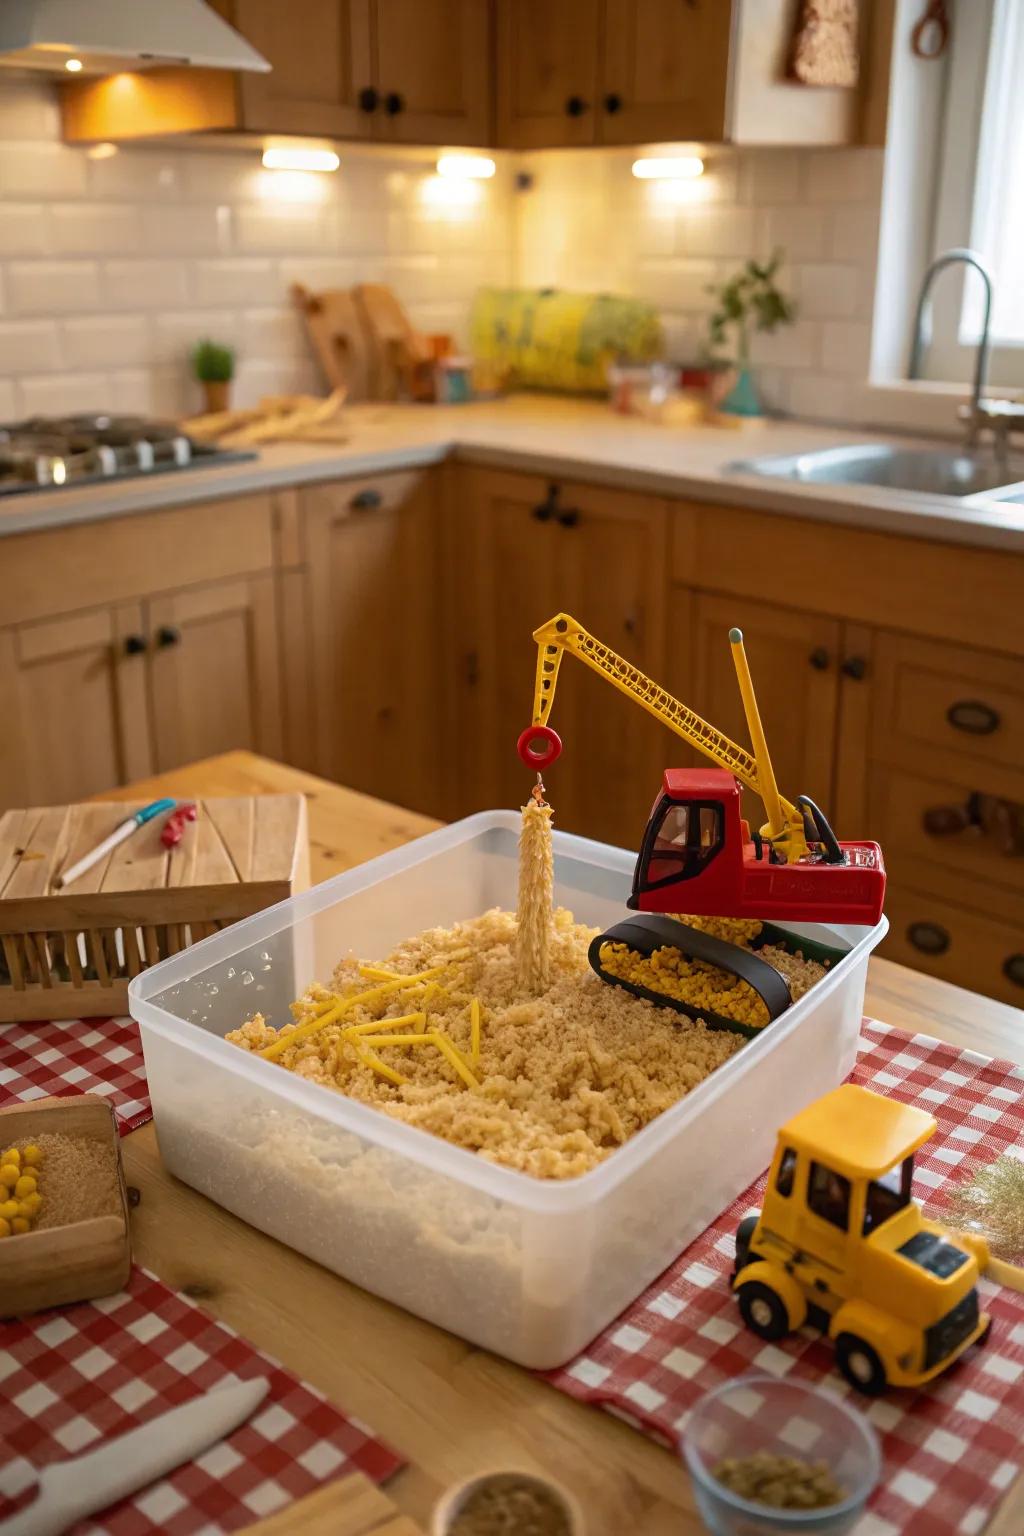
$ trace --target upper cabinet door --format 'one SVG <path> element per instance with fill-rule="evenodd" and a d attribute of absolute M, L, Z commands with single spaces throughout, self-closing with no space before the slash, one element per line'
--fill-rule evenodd
<path fill-rule="evenodd" d="M 371 0 L 371 45 L 373 52 L 373 84 L 379 96 L 373 118 L 375 138 L 388 142 L 464 145 L 486 145 L 492 141 L 491 106 L 492 50 L 491 9 L 486 0 Z"/>
<path fill-rule="evenodd" d="M 595 143 L 600 74 L 598 64 L 602 0 L 498 0 L 498 143 L 506 147 L 523 148 L 588 145 Z"/>
<path fill-rule="evenodd" d="M 374 117 L 361 103 L 362 92 L 371 90 L 370 0 L 302 0 L 301 13 L 281 0 L 235 0 L 234 23 L 243 36 L 266 57 L 272 66 L 270 74 L 246 74 L 240 77 L 242 123 L 247 129 L 351 138 L 370 137 Z"/>
<path fill-rule="evenodd" d="M 727 0 L 604 0 L 605 19 L 603 73 L 598 111 L 598 137 L 603 143 L 630 144 L 653 139 L 723 139 L 726 119 L 726 101 L 733 5 Z"/>

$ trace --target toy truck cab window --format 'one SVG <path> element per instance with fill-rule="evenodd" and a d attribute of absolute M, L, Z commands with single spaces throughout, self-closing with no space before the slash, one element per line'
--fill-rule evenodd
<path fill-rule="evenodd" d="M 700 873 L 719 852 L 723 844 L 722 806 L 714 801 L 678 802 L 664 795 L 649 826 L 641 856 L 636 886 L 637 890 L 649 890 L 673 882 L 692 878 Z"/>
<path fill-rule="evenodd" d="M 913 1171 L 913 1156 L 909 1157 L 879 1178 L 868 1182 L 862 1232 L 866 1235 L 879 1227 L 893 1215 L 910 1203 Z"/>
<path fill-rule="evenodd" d="M 844 1232 L 848 1230 L 851 1187 L 849 1180 L 820 1163 L 812 1161 L 810 1165 L 807 1200 L 808 1207 L 815 1214 Z"/>
<path fill-rule="evenodd" d="M 796 1150 L 791 1147 L 786 1147 L 782 1154 L 775 1183 L 776 1191 L 784 1197 L 788 1197 L 792 1194 L 794 1183 L 797 1158 Z"/>

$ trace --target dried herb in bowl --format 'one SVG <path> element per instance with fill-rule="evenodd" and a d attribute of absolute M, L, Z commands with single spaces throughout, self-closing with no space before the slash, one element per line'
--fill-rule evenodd
<path fill-rule="evenodd" d="M 846 1490 L 839 1484 L 825 1461 L 809 1462 L 797 1457 L 781 1456 L 760 1450 L 748 1456 L 722 1459 L 712 1469 L 713 1477 L 731 1492 L 742 1498 L 774 1508 L 801 1510 L 823 1508 L 839 1503 L 846 1495 Z"/>

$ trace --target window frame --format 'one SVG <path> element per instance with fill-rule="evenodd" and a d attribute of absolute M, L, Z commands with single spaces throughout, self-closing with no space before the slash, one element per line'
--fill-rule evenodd
<path fill-rule="evenodd" d="M 712 800 L 680 800 L 666 794 L 661 796 L 652 813 L 638 860 L 633 892 L 636 896 L 671 885 L 684 883 L 704 872 L 723 851 L 726 839 L 724 809 L 720 801 Z M 650 880 L 651 863 L 659 828 L 672 807 L 685 805 L 693 813 L 709 809 L 715 813 L 717 837 L 705 859 L 691 859 L 692 867 L 680 874 L 674 874 L 658 880 Z M 645 871 L 648 877 L 641 882 L 640 872 Z M 689 839 L 683 847 L 691 849 Z M 700 852 L 695 847 L 693 853 Z"/>

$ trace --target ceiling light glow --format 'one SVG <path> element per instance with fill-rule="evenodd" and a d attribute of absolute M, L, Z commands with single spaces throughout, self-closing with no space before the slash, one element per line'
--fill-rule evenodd
<path fill-rule="evenodd" d="M 632 173 L 635 178 L 647 180 L 687 180 L 697 178 L 704 173 L 704 162 L 700 157 L 687 155 L 683 156 L 640 158 L 633 162 Z"/>
<path fill-rule="evenodd" d="M 340 165 L 340 158 L 334 151 L 320 148 L 306 148 L 299 146 L 277 146 L 264 149 L 262 163 L 267 170 L 296 171 L 309 171 L 325 173 L 337 171 Z"/>
<path fill-rule="evenodd" d="M 83 71 L 83 63 L 81 59 L 73 57 L 67 59 L 64 66 L 67 72 L 76 73 Z"/>

